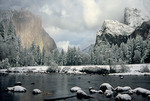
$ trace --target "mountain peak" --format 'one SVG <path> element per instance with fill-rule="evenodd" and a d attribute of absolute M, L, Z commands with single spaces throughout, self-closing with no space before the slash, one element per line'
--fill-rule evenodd
<path fill-rule="evenodd" d="M 150 29 L 146 27 L 150 26 L 148 24 L 144 24 L 143 26 L 145 25 L 146 30 L 145 31 L 143 27 L 141 31 L 141 27 L 140 26 L 145 22 L 149 21 L 150 19 L 149 17 L 140 10 L 139 10 L 135 8 L 125 8 L 124 17 L 124 23 L 121 23 L 117 21 L 111 20 L 105 20 L 102 26 L 101 30 L 98 31 L 97 34 L 95 46 L 98 46 L 102 43 L 100 42 L 106 41 L 110 43 L 111 44 L 115 44 L 119 45 L 123 42 L 126 43 L 128 38 L 131 37 L 137 37 L 135 36 L 139 34 L 142 36 L 147 36 L 146 32 Z M 144 31 L 145 32 L 146 35 L 142 35 Z M 140 28 L 138 28 L 139 26 Z M 138 34 L 137 33 L 138 31 Z M 133 33 L 135 34 L 132 34 Z"/>
<path fill-rule="evenodd" d="M 139 26 L 141 26 L 142 23 L 146 21 L 150 20 L 150 19 L 145 13 L 140 10 L 136 8 L 125 8 L 124 15 L 124 23 L 130 26 L 131 27 L 135 28 Z"/>
<path fill-rule="evenodd" d="M 131 34 L 134 30 L 134 29 L 126 25 L 115 20 L 116 21 L 112 20 L 105 20 L 103 24 L 102 29 L 104 33 L 110 34 L 114 36 L 123 35 L 127 35 Z"/>

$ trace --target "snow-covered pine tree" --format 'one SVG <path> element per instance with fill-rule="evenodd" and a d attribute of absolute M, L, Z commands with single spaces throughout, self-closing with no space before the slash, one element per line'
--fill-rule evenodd
<path fill-rule="evenodd" d="M 44 65 L 45 63 L 45 59 L 46 58 L 45 54 L 46 56 L 45 51 L 45 47 L 43 46 L 41 59 L 41 65 Z"/>
<path fill-rule="evenodd" d="M 18 41 L 16 35 L 15 27 L 12 22 L 11 19 L 9 23 L 8 30 L 6 40 L 7 47 L 9 51 L 8 50 L 7 56 L 11 65 L 14 66 L 16 66 L 17 57 L 18 49 Z"/>
<path fill-rule="evenodd" d="M 143 57 L 142 58 L 142 59 L 145 63 L 149 63 L 150 61 L 150 29 L 149 32 L 147 42 L 147 47 L 144 53 L 145 53 Z"/>
<path fill-rule="evenodd" d="M 128 62 L 129 64 L 133 63 L 134 51 L 135 50 L 134 43 L 134 39 L 128 39 L 127 42 L 127 56 Z"/>
<path fill-rule="evenodd" d="M 141 60 L 141 52 L 139 50 L 135 50 L 134 53 L 134 55 L 133 60 L 134 58 L 134 63 L 139 64 Z"/>
<path fill-rule="evenodd" d="M 40 46 L 38 44 L 36 51 L 37 49 L 36 58 L 35 56 L 36 60 L 36 63 L 39 65 L 41 65 L 41 55 Z"/>

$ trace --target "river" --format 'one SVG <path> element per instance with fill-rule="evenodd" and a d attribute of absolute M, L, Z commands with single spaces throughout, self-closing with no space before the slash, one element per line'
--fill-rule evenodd
<path fill-rule="evenodd" d="M 42 101 L 45 99 L 55 98 L 60 97 L 75 95 L 75 94 L 70 92 L 70 88 L 75 86 L 79 86 L 80 87 L 88 94 L 89 94 L 88 88 L 91 87 L 92 87 L 95 89 L 99 89 L 100 84 L 105 83 L 110 83 L 114 88 L 118 86 L 129 86 L 133 89 L 138 87 L 142 87 L 150 90 L 150 76 L 124 76 L 123 80 L 122 78 L 121 80 L 119 76 L 108 76 L 96 75 L 92 75 L 86 74 L 88 75 L 70 74 L 47 74 L 35 73 L 19 74 L 15 73 L 17 74 L 9 74 L 2 76 L 0 76 L 0 101 Z M 65 101 L 114 101 L 114 97 L 110 98 L 106 98 L 103 94 L 93 94 L 91 95 L 95 98 L 85 99 L 78 99 L 75 97 L 67 99 Z M 5 92 L 4 89 L 6 89 L 8 87 L 14 86 L 14 83 L 19 81 L 23 84 L 21 85 L 27 89 L 27 92 L 23 93 L 19 93 Z M 130 96 L 132 96 L 132 101 L 149 101 L 149 99 L 140 95 L 137 95 L 135 94 Z M 33 89 L 34 89 L 37 88 L 41 90 L 42 92 L 41 94 L 35 95 L 32 94 Z M 59 100 L 62 101 L 63 101 L 63 100 Z"/>

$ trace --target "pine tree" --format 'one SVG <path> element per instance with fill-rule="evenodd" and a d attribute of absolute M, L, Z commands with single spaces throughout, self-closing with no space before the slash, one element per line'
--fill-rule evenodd
<path fill-rule="evenodd" d="M 91 51 L 90 60 L 90 64 L 93 65 L 95 64 L 95 55 L 93 51 Z"/>
<path fill-rule="evenodd" d="M 41 53 L 40 48 L 41 47 L 37 46 L 37 50 L 36 57 L 36 61 L 38 65 L 41 65 Z"/>
<path fill-rule="evenodd" d="M 59 65 L 63 65 L 61 66 L 66 65 L 66 55 L 63 49 L 62 48 L 60 55 L 59 59 L 60 59 Z"/>
<path fill-rule="evenodd" d="M 134 55 L 133 60 L 134 58 L 134 63 L 139 64 L 141 60 L 141 52 L 139 50 L 135 50 L 134 53 Z"/>
<path fill-rule="evenodd" d="M 141 58 L 143 59 L 145 63 L 149 63 L 150 61 L 150 29 L 149 32 L 147 42 L 147 48 L 144 53 L 145 53 L 143 57 Z"/>
<path fill-rule="evenodd" d="M 7 36 L 6 41 L 7 46 L 8 50 L 7 57 L 8 55 L 9 62 L 10 62 L 12 66 L 16 66 L 17 57 L 17 53 L 18 49 L 17 50 L 18 45 L 18 41 L 17 40 L 15 28 L 11 20 L 9 23 Z"/>
<path fill-rule="evenodd" d="M 135 50 L 134 45 L 134 40 L 132 39 L 128 39 L 127 44 L 127 56 L 128 62 L 129 64 L 133 63 L 134 51 Z"/>
<path fill-rule="evenodd" d="M 4 27 L 1 21 L 0 23 L 0 41 L 2 41 L 3 43 L 5 36 L 4 38 L 4 34 L 5 30 L 4 32 Z"/>
<path fill-rule="evenodd" d="M 46 58 L 45 54 L 46 56 L 45 51 L 45 47 L 43 45 L 42 54 L 42 60 L 41 58 L 42 63 L 40 64 L 44 65 L 45 63 L 45 56 Z"/>

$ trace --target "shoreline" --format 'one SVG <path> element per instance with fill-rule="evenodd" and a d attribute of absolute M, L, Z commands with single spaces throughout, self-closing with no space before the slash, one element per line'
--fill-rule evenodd
<path fill-rule="evenodd" d="M 50 69 L 56 70 L 55 71 L 54 73 L 60 73 L 73 74 L 98 74 L 97 70 L 98 71 L 102 69 L 106 69 L 104 70 L 110 71 L 110 68 L 115 70 L 117 72 L 113 73 L 105 73 L 108 75 L 150 75 L 150 69 L 150 64 L 129 64 L 125 65 L 90 65 L 74 66 L 60 66 L 56 67 L 44 66 L 36 66 L 20 67 L 12 67 L 8 69 L 0 69 L 0 73 L 51 73 L 46 71 L 50 68 Z M 147 68 L 149 71 L 149 72 L 142 72 L 143 68 Z M 91 73 L 87 73 L 82 71 L 85 70 L 92 71 Z M 121 72 L 122 69 L 126 69 L 126 71 L 125 72 Z M 93 72 L 94 70 L 94 73 Z"/>

